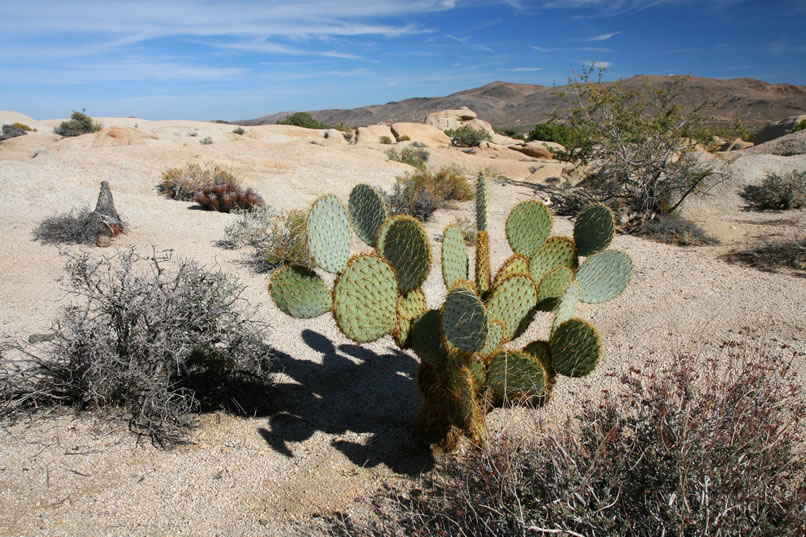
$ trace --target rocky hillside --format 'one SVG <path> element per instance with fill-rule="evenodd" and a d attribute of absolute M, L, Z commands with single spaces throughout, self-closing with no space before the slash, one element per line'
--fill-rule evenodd
<path fill-rule="evenodd" d="M 441 110 L 458 108 L 466 106 L 497 128 L 513 127 L 530 128 L 536 123 L 547 120 L 555 110 L 562 105 L 562 100 L 557 94 L 563 87 L 517 84 L 499 81 L 477 88 L 461 91 L 445 97 L 417 98 L 351 109 L 338 109 L 310 111 L 314 118 L 326 124 L 344 123 L 355 127 L 381 123 L 405 122 L 422 122 L 427 114 Z M 728 123 L 739 117 L 748 127 L 757 127 L 766 122 L 793 115 L 806 113 L 806 87 L 787 84 L 771 84 L 755 79 L 731 79 L 723 80 L 691 77 L 683 100 L 683 105 L 697 103 L 707 98 L 715 99 L 722 104 L 714 113 L 715 119 Z M 636 87 L 646 83 L 653 87 L 660 87 L 672 83 L 673 77 L 657 75 L 638 75 L 622 81 L 629 87 Z M 256 125 L 272 123 L 287 116 L 292 112 L 283 112 L 259 118 L 232 122 L 243 125 Z"/>

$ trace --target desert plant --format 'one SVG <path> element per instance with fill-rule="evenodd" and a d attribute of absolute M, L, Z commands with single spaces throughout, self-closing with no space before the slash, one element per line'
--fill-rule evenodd
<path fill-rule="evenodd" d="M 491 136 L 487 131 L 480 129 L 475 129 L 469 126 L 464 126 L 457 129 L 448 129 L 444 131 L 447 136 L 450 137 L 453 145 L 463 147 L 478 147 L 482 142 L 491 140 Z"/>
<path fill-rule="evenodd" d="M 87 244 L 96 242 L 99 236 L 114 237 L 125 231 L 127 225 L 117 212 L 108 182 L 102 181 L 95 209 L 91 211 L 89 207 L 73 208 L 67 213 L 47 218 L 39 224 L 34 233 L 34 238 L 46 244 L 62 244 L 66 243 Z"/>
<path fill-rule="evenodd" d="M 424 168 L 425 165 L 430 155 L 428 151 L 422 148 L 412 146 L 412 147 L 403 148 L 399 154 L 394 148 L 388 150 L 386 154 L 392 160 L 408 164 L 416 168 Z"/>
<path fill-rule="evenodd" d="M 747 185 L 741 194 L 743 198 L 747 201 L 752 209 L 760 211 L 769 210 L 786 210 L 806 207 L 806 170 L 800 171 L 796 170 L 784 174 L 768 173 L 764 178 L 760 186 L 752 185 Z"/>
<path fill-rule="evenodd" d="M 282 265 L 292 264 L 304 266 L 312 266 L 305 241 L 305 230 L 307 214 L 300 210 L 275 212 L 270 206 L 265 205 L 248 211 L 237 209 L 232 212 L 237 215 L 237 220 L 225 228 L 225 238 L 218 244 L 227 248 L 251 247 L 253 251 L 251 264 L 260 272 L 269 272 Z"/>
<path fill-rule="evenodd" d="M 806 526 L 806 489 L 803 478 L 806 462 L 802 455 L 806 411 L 802 381 L 793 372 L 793 361 L 799 359 L 786 351 L 757 348 L 748 342 L 725 340 L 724 355 L 707 357 L 682 355 L 653 373 L 631 370 L 622 376 L 620 393 L 605 393 L 600 401 L 582 401 L 578 412 L 560 428 L 538 420 L 536 437 L 524 439 L 503 435 L 464 459 L 454 460 L 431 481 L 421 480 L 415 494 L 395 493 L 373 499 L 379 519 L 363 532 L 378 535 L 465 536 L 539 535 L 543 534 L 642 537 L 670 535 L 697 537 L 718 536 L 799 537 Z M 362 534 L 356 526 L 350 535 Z"/>
<path fill-rule="evenodd" d="M 387 136 L 382 136 L 379 138 L 379 142 L 382 144 L 389 145 L 393 143 L 393 141 L 391 137 Z"/>
<path fill-rule="evenodd" d="M 245 130 L 241 127 L 237 127 L 231 131 L 235 134 L 239 135 L 243 135 L 245 132 Z"/>
<path fill-rule="evenodd" d="M 573 129 L 561 123 L 539 123 L 528 133 L 527 140 L 532 141 L 536 140 L 543 141 L 548 141 L 558 143 L 564 146 L 572 146 L 578 144 L 578 140 L 575 138 L 576 134 Z"/>
<path fill-rule="evenodd" d="M 261 400 L 254 395 L 263 393 L 270 385 L 267 375 L 272 361 L 270 349 L 262 342 L 266 327 L 243 312 L 242 288 L 234 279 L 218 271 L 208 271 L 191 260 L 173 260 L 169 251 L 142 256 L 130 248 L 110 258 L 93 259 L 86 253 L 67 256 L 65 289 L 75 300 L 63 310 L 57 324 L 56 337 L 46 357 L 36 360 L 32 368 L 18 369 L 5 392 L 6 411 L 20 411 L 53 403 L 68 404 L 81 409 L 105 408 L 125 414 L 133 431 L 151 436 L 154 442 L 166 446 L 186 440 L 187 431 L 197 423 L 192 413 L 221 407 L 245 413 L 257 409 Z"/>
<path fill-rule="evenodd" d="M 407 135 L 403 135 L 397 140 L 401 142 L 409 141 L 412 139 Z"/>
<path fill-rule="evenodd" d="M 335 196 L 327 195 L 316 200 L 307 217 L 306 239 L 311 258 L 319 269 L 339 275 L 332 292 L 316 272 L 307 267 L 287 266 L 274 273 L 268 290 L 280 311 L 297 318 L 313 318 L 332 311 L 336 323 L 345 336 L 361 344 L 390 334 L 401 348 L 411 348 L 421 361 L 416 380 L 424 403 L 415 424 L 419 438 L 451 448 L 462 433 L 479 442 L 486 436 L 484 416 L 490 404 L 516 403 L 539 404 L 548 399 L 556 374 L 579 378 L 590 373 L 601 358 L 601 339 L 594 326 L 574 315 L 578 302 L 602 303 L 622 293 L 632 275 L 632 260 L 622 252 L 606 249 L 614 236 L 615 224 L 612 212 L 601 204 L 589 207 L 578 216 L 573 237 L 549 237 L 553 221 L 547 207 L 538 201 L 524 201 L 511 211 L 506 221 L 507 239 L 515 254 L 491 278 L 485 179 L 480 173 L 476 193 L 477 222 L 475 281 L 470 281 L 469 260 L 461 229 L 448 225 L 442 241 L 442 277 L 448 292 L 443 308 L 429 310 L 421 287 L 431 267 L 431 247 L 421 222 L 407 215 L 390 216 L 381 194 L 370 185 L 360 184 L 351 191 L 348 211 Z M 536 341 L 519 350 L 504 347 L 527 328 L 539 309 L 553 316 L 551 336 L 548 341 Z M 352 229 L 375 253 L 350 256 Z M 578 256 L 588 257 L 580 267 Z"/>
<path fill-rule="evenodd" d="M 33 130 L 32 128 L 25 124 L 18 122 L 16 122 L 12 124 L 12 126 L 29 132 Z"/>
<path fill-rule="evenodd" d="M 793 126 L 792 133 L 797 132 L 802 130 L 806 130 L 806 119 L 799 121 L 794 127 Z"/>
<path fill-rule="evenodd" d="M 426 222 L 437 208 L 444 207 L 449 201 L 464 201 L 472 199 L 473 191 L 464 174 L 458 169 L 451 167 L 447 167 L 435 172 L 428 171 L 423 168 L 415 172 L 397 178 L 391 194 L 386 198 L 392 215 L 407 214 Z"/>
<path fill-rule="evenodd" d="M 198 142 L 202 145 L 209 145 L 213 144 L 213 141 L 211 137 L 209 136 L 203 138 Z"/>
<path fill-rule="evenodd" d="M 207 186 L 200 189 L 194 194 L 193 201 L 206 209 L 221 212 L 228 213 L 234 209 L 249 210 L 258 207 L 263 206 L 265 202 L 262 197 L 250 188 L 243 190 L 239 185 L 229 184 L 217 184 L 219 185 Z"/>
<path fill-rule="evenodd" d="M 2 129 L 0 131 L 0 141 L 2 141 L 13 138 L 21 136 L 27 135 L 26 130 L 20 127 L 13 125 L 2 125 Z"/>
<path fill-rule="evenodd" d="M 238 186 L 240 182 L 236 176 L 216 165 L 201 165 L 192 163 L 183 168 L 170 168 L 162 173 L 162 180 L 156 187 L 159 193 L 169 198 L 184 201 L 193 200 L 196 192 L 204 188 L 223 185 Z"/>
<path fill-rule="evenodd" d="M 754 267 L 761 270 L 773 272 L 781 268 L 793 269 L 797 271 L 806 271 L 806 237 L 788 239 L 772 239 L 759 246 L 731 252 L 724 257 L 729 261 Z"/>
<path fill-rule="evenodd" d="M 279 124 L 299 126 L 300 127 L 314 129 L 326 129 L 330 127 L 314 119 L 310 113 L 306 112 L 298 112 L 292 114 L 283 120 L 279 120 L 275 123 Z"/>
<path fill-rule="evenodd" d="M 55 133 L 61 136 L 70 137 L 99 131 L 102 127 L 101 123 L 95 122 L 88 116 L 81 112 L 73 111 L 70 120 L 62 122 L 59 126 L 54 129 Z"/>
<path fill-rule="evenodd" d="M 678 215 L 661 215 L 654 219 L 647 221 L 641 234 L 659 242 L 669 243 L 681 246 L 698 246 L 718 244 L 718 241 L 707 233 L 695 223 Z"/>
<path fill-rule="evenodd" d="M 591 80 L 594 70 L 591 66 L 569 81 L 568 89 L 562 93 L 568 107 L 563 123 L 571 130 L 564 157 L 577 163 L 579 170 L 589 166 L 594 169 L 581 184 L 588 195 L 614 209 L 627 230 L 640 230 L 645 221 L 657 215 L 674 213 L 690 195 L 705 192 L 719 175 L 698 157 L 693 132 L 700 129 L 705 119 L 704 112 L 712 103 L 702 102 L 683 113 L 677 101 L 685 89 L 686 77 L 677 77 L 665 86 L 655 90 L 646 85 L 631 90 L 620 83 L 602 84 L 602 69 L 596 82 Z"/>

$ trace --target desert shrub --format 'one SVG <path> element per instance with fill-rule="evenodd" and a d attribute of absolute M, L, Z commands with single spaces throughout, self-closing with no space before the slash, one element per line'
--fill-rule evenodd
<path fill-rule="evenodd" d="M 393 148 L 388 150 L 386 154 L 392 160 L 408 164 L 417 168 L 424 168 L 425 165 L 430 155 L 428 151 L 422 148 L 410 146 L 403 149 L 398 153 L 396 149 Z"/>
<path fill-rule="evenodd" d="M 528 134 L 527 141 L 548 141 L 558 143 L 564 146 L 570 146 L 578 144 L 577 135 L 570 127 L 560 123 L 538 123 Z"/>
<path fill-rule="evenodd" d="M 410 141 L 411 139 L 408 135 L 404 135 L 399 138 L 400 143 L 401 142 Z"/>
<path fill-rule="evenodd" d="M 517 439 L 503 434 L 464 459 L 454 460 L 431 481 L 422 480 L 411 494 L 391 494 L 373 501 L 379 519 L 370 528 L 342 519 L 333 533 L 438 536 L 584 535 L 597 536 L 801 536 L 806 525 L 806 460 L 802 456 L 806 410 L 802 383 L 792 369 L 803 354 L 754 347 L 749 342 L 723 341 L 723 355 L 710 357 L 679 355 L 667 365 L 624 373 L 619 393 L 604 393 L 601 401 L 582 402 L 578 415 L 561 424 L 539 423 L 535 438 Z"/>
<path fill-rule="evenodd" d="M 26 130 L 20 127 L 13 125 L 2 125 L 2 129 L 0 131 L 0 141 L 2 141 L 20 136 L 27 135 Z"/>
<path fill-rule="evenodd" d="M 806 130 L 806 120 L 802 120 L 794 126 L 792 130 L 793 133 L 796 132 L 803 130 Z"/>
<path fill-rule="evenodd" d="M 718 241 L 707 233 L 695 223 L 677 215 L 661 215 L 656 218 L 648 221 L 644 225 L 644 229 L 640 234 L 657 241 L 674 244 L 680 246 L 698 246 L 718 244 Z"/>
<path fill-rule="evenodd" d="M 210 210 L 227 213 L 235 209 L 250 210 L 256 207 L 264 206 L 265 202 L 262 197 L 250 188 L 243 190 L 238 184 L 217 184 L 219 185 L 207 186 L 200 189 L 194 194 L 193 201 L 197 203 L 205 209 Z"/>
<path fill-rule="evenodd" d="M 199 141 L 200 144 L 205 145 L 209 145 L 213 144 L 213 141 L 211 137 L 208 136 L 203 138 Z"/>
<path fill-rule="evenodd" d="M 563 114 L 563 122 L 570 131 L 571 139 L 562 158 L 575 162 L 578 170 L 593 168 L 581 184 L 590 197 L 609 206 L 616 211 L 628 231 L 641 230 L 645 221 L 658 215 L 674 213 L 690 195 L 705 192 L 720 175 L 698 157 L 693 133 L 701 128 L 705 120 L 704 111 L 714 104 L 708 101 L 701 102 L 683 112 L 679 103 L 686 86 L 686 77 L 677 77 L 661 88 L 652 88 L 647 85 L 632 89 L 620 83 L 603 84 L 601 69 L 597 81 L 590 80 L 595 67 L 591 66 L 569 81 L 568 89 L 562 93 L 567 109 Z"/>
<path fill-rule="evenodd" d="M 314 119 L 310 113 L 306 112 L 298 112 L 293 114 L 282 120 L 278 120 L 276 124 L 292 125 L 312 129 L 326 129 L 330 127 Z"/>
<path fill-rule="evenodd" d="M 192 137 L 196 137 L 198 136 L 198 132 L 196 131 L 191 131 L 187 133 L 187 136 Z"/>
<path fill-rule="evenodd" d="M 388 136 L 382 136 L 379 138 L 379 142 L 382 144 L 388 145 L 393 143 L 392 138 Z"/>
<path fill-rule="evenodd" d="M 491 136 L 487 131 L 480 129 L 475 129 L 469 126 L 464 126 L 457 129 L 451 129 L 445 130 L 445 134 L 450 137 L 453 145 L 463 147 L 477 147 L 484 141 L 491 141 Z"/>
<path fill-rule="evenodd" d="M 96 212 L 85 206 L 80 208 L 73 208 L 67 213 L 61 214 L 47 218 L 40 223 L 34 231 L 34 239 L 46 244 L 90 244 L 95 242 L 99 234 L 108 234 L 114 227 L 115 233 L 125 231 L 126 225 L 123 221 Z"/>
<path fill-rule="evenodd" d="M 761 211 L 768 210 L 785 210 L 806 207 L 806 170 L 800 171 L 796 170 L 785 174 L 769 173 L 764 177 L 760 186 L 750 185 L 746 186 L 741 194 L 743 198 L 747 201 L 752 209 Z"/>
<path fill-rule="evenodd" d="M 12 123 L 12 127 L 15 127 L 29 132 L 32 131 L 32 128 L 25 124 L 18 122 Z"/>
<path fill-rule="evenodd" d="M 232 132 L 235 134 L 239 135 L 243 135 L 245 132 L 245 130 L 241 127 L 236 127 Z"/>
<path fill-rule="evenodd" d="M 514 127 L 508 127 L 496 132 L 498 132 L 503 135 L 508 137 L 517 139 L 524 140 L 526 136 L 524 132 L 520 131 Z"/>
<path fill-rule="evenodd" d="M 93 121 L 90 117 L 81 112 L 73 111 L 70 120 L 62 122 L 59 126 L 54 129 L 55 133 L 61 136 L 70 137 L 98 131 L 102 128 L 101 124 Z"/>
<path fill-rule="evenodd" d="M 173 260 L 169 252 L 143 256 L 128 248 L 111 258 L 92 259 L 85 253 L 68 257 L 64 285 L 74 300 L 63 310 L 48 355 L 11 374 L 3 391 L 5 410 L 19 412 L 52 404 L 68 404 L 80 409 L 108 409 L 126 417 L 132 430 L 150 436 L 155 443 L 167 447 L 186 440 L 187 432 L 197 423 L 193 413 L 223 408 L 238 412 L 255 412 L 270 385 L 267 376 L 273 356 L 263 341 L 266 326 L 243 313 L 242 287 L 232 278 L 218 271 L 210 271 L 189 260 Z"/>
<path fill-rule="evenodd" d="M 409 214 L 423 221 L 427 221 L 437 209 L 445 206 L 450 201 L 465 201 L 473 198 L 474 192 L 466 177 L 457 168 L 447 167 L 435 172 L 428 171 L 424 169 L 397 178 L 391 194 L 387 195 L 387 201 L 392 214 Z"/>
<path fill-rule="evenodd" d="M 192 163 L 183 168 L 172 168 L 162 172 L 162 181 L 156 187 L 159 193 L 169 198 L 184 201 L 189 201 L 193 199 L 197 191 L 207 187 L 223 185 L 239 186 L 239 180 L 231 173 L 215 165 L 201 165 Z"/>
<path fill-rule="evenodd" d="M 762 245 L 752 248 L 731 252 L 725 256 L 728 261 L 754 267 L 764 271 L 773 272 L 781 268 L 787 268 L 799 271 L 806 271 L 806 238 L 797 238 L 791 239 L 774 239 Z"/>
<path fill-rule="evenodd" d="M 277 213 L 268 204 L 250 211 L 238 210 L 233 211 L 237 216 L 236 221 L 224 229 L 225 237 L 219 244 L 224 247 L 231 248 L 247 247 L 252 248 L 251 265 L 260 272 L 269 272 L 282 264 L 293 264 L 305 266 L 312 266 L 305 238 L 305 233 L 307 222 L 307 212 L 300 210 L 284 211 Z"/>

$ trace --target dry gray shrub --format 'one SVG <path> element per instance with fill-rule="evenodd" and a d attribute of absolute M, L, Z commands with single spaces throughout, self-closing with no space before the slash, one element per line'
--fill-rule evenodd
<path fill-rule="evenodd" d="M 65 290 L 72 299 L 56 323 L 56 335 L 43 358 L 28 355 L 28 364 L 2 363 L 5 382 L 0 388 L 4 414 L 18 414 L 57 403 L 71 405 L 79 409 L 107 409 L 127 419 L 133 431 L 149 436 L 156 444 L 166 447 L 186 441 L 189 430 L 197 424 L 194 413 L 222 408 L 239 413 L 258 413 L 271 385 L 267 376 L 273 360 L 271 349 L 263 341 L 267 326 L 244 313 L 243 289 L 235 280 L 219 271 L 210 271 L 189 260 L 174 260 L 169 252 L 157 252 L 144 256 L 129 248 L 110 258 L 93 259 L 87 254 L 67 254 Z"/>
<path fill-rule="evenodd" d="M 95 242 L 99 234 L 107 234 L 109 229 L 116 228 L 122 231 L 126 226 L 125 222 L 92 210 L 87 206 L 80 208 L 73 208 L 70 212 L 46 218 L 39 225 L 34 231 L 34 239 L 46 244 L 90 244 Z"/>

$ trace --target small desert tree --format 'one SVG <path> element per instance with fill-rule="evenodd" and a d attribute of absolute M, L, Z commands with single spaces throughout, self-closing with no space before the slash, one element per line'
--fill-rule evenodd
<path fill-rule="evenodd" d="M 598 68 L 598 78 L 593 80 L 595 66 L 591 65 L 569 80 L 568 89 L 561 93 L 567 105 L 564 121 L 571 133 L 566 157 L 581 166 L 591 167 L 592 171 L 583 183 L 586 195 L 606 204 L 617 211 L 627 227 L 636 230 L 641 229 L 644 223 L 658 215 L 673 213 L 692 194 L 705 191 L 718 174 L 699 158 L 693 133 L 701 129 L 706 118 L 705 111 L 714 104 L 707 100 L 683 112 L 678 100 L 686 88 L 687 78 L 676 77 L 667 84 L 654 88 L 644 85 L 633 89 L 620 82 L 602 83 L 603 70 Z"/>

